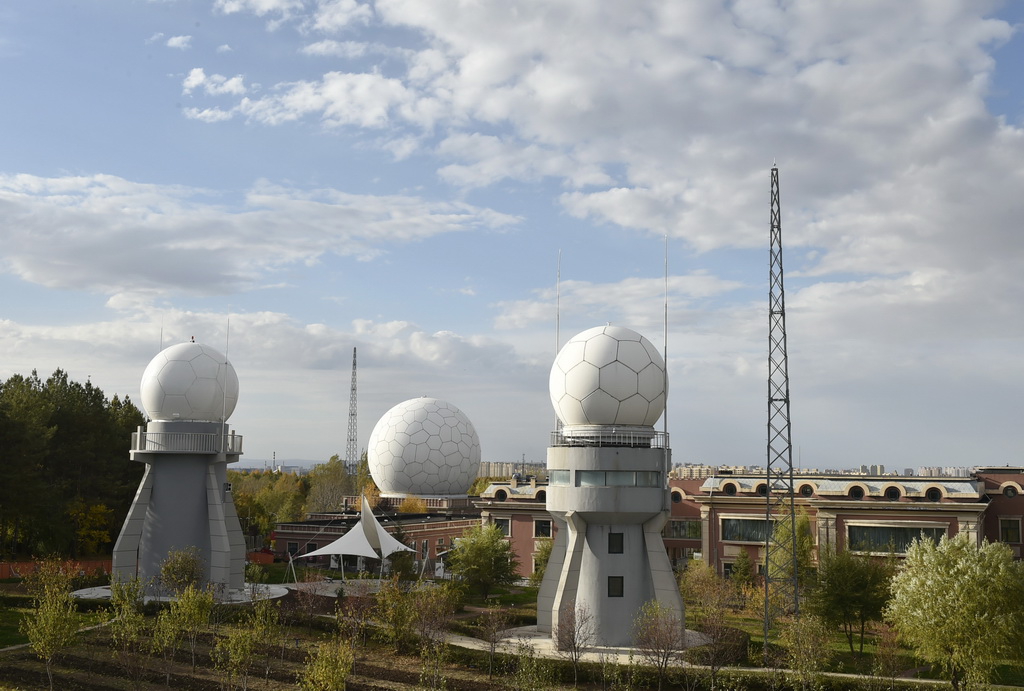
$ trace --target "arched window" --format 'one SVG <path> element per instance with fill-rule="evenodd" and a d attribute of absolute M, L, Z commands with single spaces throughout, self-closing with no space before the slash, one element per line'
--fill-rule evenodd
<path fill-rule="evenodd" d="M 935 487 L 932 487 L 927 490 L 925 495 L 927 500 L 931 502 L 939 502 L 942 498 L 942 494 L 941 490 Z"/>
<path fill-rule="evenodd" d="M 885 498 L 892 501 L 896 501 L 900 499 L 902 495 L 900 490 L 898 487 L 890 486 L 885 491 Z"/>
<path fill-rule="evenodd" d="M 503 490 L 496 491 L 494 496 L 496 501 L 503 502 L 507 500 L 508 496 L 507 491 Z"/>
<path fill-rule="evenodd" d="M 865 495 L 864 488 L 858 485 L 850 487 L 848 494 L 849 498 L 857 500 L 863 499 Z"/>
<path fill-rule="evenodd" d="M 804 497 L 811 497 L 814 492 L 813 486 L 806 484 L 800 486 L 799 491 L 800 495 Z"/>
<path fill-rule="evenodd" d="M 733 483 L 726 483 L 723 487 L 723 493 L 728 496 L 732 496 L 736 495 L 737 491 L 737 486 Z"/>

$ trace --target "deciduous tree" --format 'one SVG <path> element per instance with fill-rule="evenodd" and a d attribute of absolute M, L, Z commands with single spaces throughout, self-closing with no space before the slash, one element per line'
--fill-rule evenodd
<path fill-rule="evenodd" d="M 685 645 L 685 627 L 680 617 L 661 602 L 651 600 L 643 604 L 633 623 L 633 633 L 635 645 L 642 659 L 649 665 L 655 668 L 657 673 L 657 687 L 660 691 L 669 666 L 678 657 Z"/>
<path fill-rule="evenodd" d="M 561 605 L 559 609 L 557 626 L 555 634 L 556 647 L 559 654 L 572 664 L 574 679 L 574 688 L 578 683 L 578 671 L 583 654 L 592 647 L 595 635 L 595 622 L 593 614 L 585 602 L 578 603 L 574 600 L 569 600 Z"/>
<path fill-rule="evenodd" d="M 109 625 L 110 641 L 115 658 L 124 670 L 132 686 L 136 689 L 141 682 L 145 666 L 145 653 L 147 649 L 145 636 L 146 630 L 146 620 L 143 613 L 144 589 L 141 581 L 136 577 L 123 580 L 115 578 L 111 581 L 111 617 Z"/>
<path fill-rule="evenodd" d="M 479 592 L 482 597 L 486 598 L 494 586 L 514 583 L 518 578 L 518 564 L 511 546 L 501 530 L 495 524 L 471 527 L 458 539 L 449 554 L 449 568 L 453 574 L 461 577 L 470 588 Z"/>
<path fill-rule="evenodd" d="M 796 674 L 802 689 L 806 691 L 817 687 L 817 683 L 832 656 L 831 645 L 831 631 L 824 621 L 814 615 L 804 614 L 789 621 L 783 629 L 780 641 L 786 650 L 790 667 Z"/>
<path fill-rule="evenodd" d="M 1010 547 L 1002 543 L 977 544 L 968 533 L 961 533 L 952 538 L 943 537 L 937 545 L 929 540 L 917 540 L 909 548 L 892 581 L 892 597 L 885 609 L 885 618 L 895 626 L 903 640 L 914 648 L 918 656 L 938 666 L 949 678 L 955 691 L 986 684 L 997 662 L 1002 659 L 1020 659 L 1024 640 L 1024 569 L 1019 562 L 1015 562 Z"/>
<path fill-rule="evenodd" d="M 309 656 L 303 669 L 299 672 L 298 677 L 299 686 L 304 691 L 344 691 L 348 678 L 351 673 L 353 661 L 351 645 L 338 637 L 317 645 Z"/>
<path fill-rule="evenodd" d="M 21 630 L 28 638 L 32 650 L 44 662 L 51 691 L 54 687 L 52 666 L 55 659 L 63 650 L 74 643 L 77 633 L 77 614 L 71 590 L 73 566 L 53 559 L 37 562 L 35 571 L 27 580 L 27 587 L 34 600 L 34 607 L 30 616 L 22 620 Z"/>
<path fill-rule="evenodd" d="M 889 585 L 892 573 L 888 561 L 856 555 L 848 551 L 837 551 L 829 548 L 820 555 L 815 585 L 808 594 L 806 600 L 807 610 L 833 625 L 841 626 L 848 642 L 850 653 L 854 652 L 854 632 L 858 627 L 860 634 L 860 652 L 863 653 L 865 631 L 867 622 L 880 620 L 889 595 Z"/>

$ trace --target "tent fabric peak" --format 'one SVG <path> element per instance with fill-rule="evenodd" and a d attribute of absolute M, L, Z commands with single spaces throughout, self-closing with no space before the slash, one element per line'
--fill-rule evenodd
<path fill-rule="evenodd" d="M 325 555 L 351 555 L 372 558 L 385 558 L 398 551 L 415 551 L 403 544 L 388 533 L 375 518 L 364 495 L 361 499 L 361 520 L 344 535 L 322 548 L 297 556 L 301 558 Z"/>

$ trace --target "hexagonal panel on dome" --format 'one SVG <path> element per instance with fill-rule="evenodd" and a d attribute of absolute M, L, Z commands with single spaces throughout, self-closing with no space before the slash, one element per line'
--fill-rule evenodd
<path fill-rule="evenodd" d="M 614 422 L 617 419 L 620 401 L 605 391 L 599 389 L 588 396 L 581 402 L 589 424 L 609 424 L 603 421 L 610 420 Z"/>
<path fill-rule="evenodd" d="M 562 390 L 569 395 L 579 400 L 583 399 L 599 387 L 600 383 L 600 370 L 591 363 L 584 361 L 577 364 L 563 375 L 563 382 Z"/>
<path fill-rule="evenodd" d="M 635 341 L 625 341 L 618 344 L 617 356 L 617 360 L 637 372 L 651 364 L 652 360 L 648 352 L 642 343 Z"/>
<path fill-rule="evenodd" d="M 637 332 L 622 327 L 604 326 L 586 330 L 570 339 L 557 355 L 549 376 L 549 392 L 555 412 L 564 425 L 629 425 L 652 426 L 663 413 L 666 388 L 664 360 L 650 342 Z M 642 404 L 640 399 L 630 400 L 639 395 L 647 405 Z"/>
<path fill-rule="evenodd" d="M 370 472 L 382 493 L 386 495 L 409 495 L 436 496 L 464 495 L 478 472 L 480 461 L 480 445 L 474 426 L 457 407 L 439 399 L 419 398 L 402 402 L 385 413 L 374 428 L 367 446 Z M 382 444 L 377 441 L 391 438 L 391 442 Z M 401 473 L 391 473 L 396 468 L 401 468 Z"/>
<path fill-rule="evenodd" d="M 601 368 L 599 376 L 599 383 L 600 389 L 606 392 L 618 401 L 622 401 L 638 393 L 638 376 L 636 372 L 621 362 L 615 361 Z"/>
<path fill-rule="evenodd" d="M 619 342 L 614 338 L 606 334 L 601 333 L 590 338 L 586 341 L 584 351 L 584 360 L 589 363 L 599 368 L 614 362 L 617 358 L 617 353 Z"/>

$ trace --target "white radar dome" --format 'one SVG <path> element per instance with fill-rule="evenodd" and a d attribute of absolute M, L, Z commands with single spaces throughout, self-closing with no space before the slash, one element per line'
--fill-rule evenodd
<path fill-rule="evenodd" d="M 147 366 L 141 381 L 141 402 L 150 419 L 165 421 L 181 420 L 219 422 L 226 421 L 232 413 L 238 400 L 238 379 L 233 367 L 223 354 L 208 346 L 191 342 L 171 346 L 159 353 Z"/>
<path fill-rule="evenodd" d="M 571 338 L 558 353 L 550 373 L 549 394 L 556 414 L 564 426 L 593 425 L 609 425 L 653 426 L 664 413 L 667 391 L 664 359 L 649 340 L 631 329 L 611 325 L 586 330 Z"/>
<path fill-rule="evenodd" d="M 403 401 L 387 411 L 376 424 L 369 439 L 367 450 L 369 471 L 383 495 L 408 495 L 441 496 L 465 495 L 478 473 L 481 457 L 479 438 L 472 424 L 463 412 L 448 402 L 434 398 L 425 397 Z"/>

